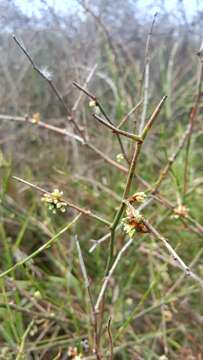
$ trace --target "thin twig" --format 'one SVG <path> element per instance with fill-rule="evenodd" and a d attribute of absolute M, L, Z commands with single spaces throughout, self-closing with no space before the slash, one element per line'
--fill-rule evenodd
<path fill-rule="evenodd" d="M 89 279 L 87 273 L 86 267 L 83 259 L 82 252 L 80 246 L 77 236 L 75 237 L 78 254 L 80 265 L 84 280 L 85 286 L 86 287 L 90 302 L 92 315 L 92 322 L 94 334 L 94 349 L 97 359 L 100 360 L 101 358 L 99 349 L 99 345 L 98 332 L 97 327 L 98 329 L 97 322 L 97 315 L 95 309 L 91 292 Z"/>
<path fill-rule="evenodd" d="M 35 71 L 47 82 L 63 106 L 67 114 L 68 116 L 69 114 L 69 119 L 72 121 L 75 128 L 82 137 L 82 134 L 80 129 L 78 125 L 75 121 L 69 109 L 62 96 L 57 88 L 54 84 L 51 78 L 46 75 L 44 71 L 39 68 L 35 63 L 30 54 L 23 44 L 17 39 L 15 35 L 13 35 L 13 39 L 25 55 L 28 59 L 32 66 Z"/>
<path fill-rule="evenodd" d="M 172 255 L 174 260 L 178 262 L 182 270 L 188 275 L 190 275 L 190 270 L 189 268 L 177 254 L 173 248 L 172 248 L 167 239 L 160 234 L 146 219 L 143 219 L 144 224 L 145 224 L 151 233 L 157 238 L 162 241 L 162 242 L 167 249 L 170 254 Z"/>
<path fill-rule="evenodd" d="M 119 129 L 125 124 L 128 119 L 133 113 L 137 111 L 138 107 L 139 108 L 143 101 L 141 99 L 130 111 L 126 114 L 120 122 L 117 128 Z"/>
<path fill-rule="evenodd" d="M 23 359 L 25 354 L 24 353 L 25 342 L 28 335 L 34 323 L 33 319 L 28 326 L 22 337 L 20 347 L 19 345 L 19 350 L 16 356 L 16 360 L 21 360 Z"/>
<path fill-rule="evenodd" d="M 114 126 L 113 123 L 110 118 L 105 111 L 101 103 L 96 96 L 92 94 L 89 90 L 85 88 L 76 82 L 74 80 L 73 85 L 76 87 L 85 94 L 92 100 L 95 102 L 95 106 L 99 108 L 100 111 L 103 115 L 107 121 L 107 122 L 113 126 Z M 128 157 L 125 151 L 122 141 L 118 132 L 116 132 L 116 134 L 121 150 L 124 157 L 127 162 L 128 164 L 129 162 Z"/>
<path fill-rule="evenodd" d="M 190 133 L 191 129 L 191 122 L 187 127 L 187 128 L 182 137 L 180 141 L 178 146 L 175 151 L 169 159 L 168 162 L 160 173 L 160 174 L 157 180 L 153 186 L 151 188 L 151 193 L 156 193 L 161 184 L 166 177 L 176 159 L 183 148 L 188 137 Z"/>
<path fill-rule="evenodd" d="M 96 70 L 97 66 L 97 64 L 95 64 L 92 68 L 83 86 L 84 88 L 87 87 L 87 86 L 92 78 Z M 79 95 L 72 108 L 72 112 L 74 113 L 77 109 L 81 100 L 83 97 L 83 93 L 81 92 L 80 91 Z"/>
<path fill-rule="evenodd" d="M 131 244 L 133 241 L 133 239 L 131 237 L 128 241 L 122 248 L 119 252 L 112 266 L 109 271 L 107 276 L 106 276 L 104 281 L 97 299 L 95 307 L 95 311 L 99 312 L 99 308 L 104 295 L 111 277 L 112 277 L 114 271 L 123 254 Z"/>
<path fill-rule="evenodd" d="M 141 115 L 141 119 L 139 129 L 139 133 L 141 134 L 144 128 L 146 118 L 148 102 L 149 94 L 149 78 L 150 68 L 149 70 L 150 64 L 150 51 L 149 53 L 150 47 L 150 42 L 153 32 L 154 25 L 157 17 L 158 13 L 155 13 L 153 19 L 151 26 L 150 31 L 147 37 L 145 52 L 145 59 L 144 76 L 144 93 L 143 110 Z"/>
<path fill-rule="evenodd" d="M 113 341 L 111 331 L 111 318 L 109 318 L 107 326 L 107 330 L 109 338 L 110 348 L 110 355 L 109 360 L 113 360 L 113 352 L 114 354 L 113 347 Z"/>
<path fill-rule="evenodd" d="M 138 136 L 132 133 L 127 132 L 119 129 L 115 127 L 109 123 L 107 122 L 99 116 L 95 114 L 93 114 L 93 117 L 101 123 L 112 130 L 113 130 L 113 133 L 122 135 L 129 138 L 135 140 L 133 141 L 137 141 L 142 142 L 142 140 L 141 136 Z"/>
<path fill-rule="evenodd" d="M 165 206 L 172 210 L 177 206 L 172 204 L 164 197 L 158 191 L 158 189 L 165 177 L 162 179 L 155 189 L 145 180 L 144 180 L 138 175 L 134 174 L 135 178 L 146 188 L 147 188 L 149 193 L 153 194 L 154 199 Z M 102 158 L 105 162 L 114 167 L 125 174 L 128 174 L 128 169 L 124 166 L 115 161 L 108 156 L 89 142 L 84 144 L 86 146 Z M 55 126 L 50 125 L 41 121 L 37 124 L 41 127 L 59 134 L 64 136 L 73 137 L 79 142 L 83 144 L 83 139 L 77 135 L 70 133 L 66 130 Z M 202 237 L 203 230 L 203 226 L 190 216 L 188 214 L 185 218 L 189 222 L 195 226 L 195 228 L 191 228 L 192 231 L 197 231 Z M 27 121 L 31 122 L 31 120 L 24 117 L 8 115 L 0 115 L 0 119 L 5 120 L 12 120 L 22 122 L 27 122 Z M 183 137 L 186 135 L 184 133 Z M 182 218 L 179 219 L 182 221 Z M 34 126 L 37 126 L 35 125 L 31 124 Z"/>
<path fill-rule="evenodd" d="M 152 114 L 143 130 L 142 134 L 141 136 L 143 140 L 144 140 L 152 126 L 155 120 L 160 112 L 160 111 L 164 104 L 167 98 L 166 94 L 165 96 L 163 96 L 161 100 L 157 106 Z"/>
<path fill-rule="evenodd" d="M 65 202 L 69 207 L 74 209 L 76 210 L 80 213 L 93 218 L 99 221 L 108 226 L 110 226 L 110 225 L 109 221 L 106 220 L 99 216 L 95 214 L 90 210 L 88 210 L 84 208 L 82 208 L 70 202 L 65 199 L 61 198 L 61 201 Z M 12 178 L 27 185 L 44 194 L 48 194 L 51 195 L 51 193 L 44 189 L 38 186 L 27 181 L 16 176 L 12 176 Z"/>
<path fill-rule="evenodd" d="M 85 143 L 83 138 L 75 134 L 70 132 L 65 129 L 57 127 L 58 126 L 51 125 L 45 122 L 41 121 L 35 123 L 34 124 L 31 117 L 24 116 L 26 117 L 15 116 L 5 115 L 1 114 L 0 117 L 1 120 L 10 120 L 20 122 L 28 123 L 33 125 L 34 126 L 38 126 L 62 135 L 72 138 L 76 140 L 80 143 L 83 144 Z"/>
<path fill-rule="evenodd" d="M 184 273 L 192 278 L 199 283 L 199 284 L 203 289 L 203 280 L 199 278 L 196 274 L 194 274 L 191 270 L 184 262 L 176 252 L 170 244 L 168 240 L 157 231 L 147 220 L 143 218 L 143 222 L 149 230 L 153 235 L 153 236 L 161 241 L 168 251 L 173 258 L 174 260 L 178 262 L 180 267 L 184 272 Z"/>
<path fill-rule="evenodd" d="M 201 100 L 202 92 L 203 72 L 203 59 L 202 61 L 200 57 L 200 66 L 198 79 L 197 90 L 196 98 L 195 103 L 193 107 L 189 118 L 189 122 L 191 123 L 190 130 L 189 134 L 188 135 L 186 147 L 185 168 L 184 169 L 184 178 L 183 195 L 185 195 L 187 191 L 188 183 L 188 173 L 189 157 L 190 147 L 192 135 L 194 124 L 198 114 L 198 111 Z"/>
<path fill-rule="evenodd" d="M 80 244 L 77 238 L 77 236 L 75 236 L 76 245 L 78 253 L 79 260 L 81 269 L 83 275 L 85 286 L 87 289 L 90 285 L 88 277 L 87 272 L 83 258 L 82 253 L 80 246 Z"/>
<path fill-rule="evenodd" d="M 190 142 L 190 140 L 192 133 L 194 122 L 197 116 L 202 93 L 201 88 L 202 90 L 203 72 L 203 62 L 201 59 L 200 68 L 200 72 L 198 80 L 198 88 L 195 103 L 189 115 L 189 123 L 186 130 L 183 135 L 181 139 L 177 148 L 173 154 L 169 159 L 163 170 L 161 172 L 158 179 L 154 185 L 151 189 L 151 192 L 156 192 L 160 186 L 163 181 L 166 177 L 172 166 L 177 157 L 183 148 L 187 140 L 186 153 L 186 158 L 184 174 L 184 195 L 187 189 L 187 181 L 188 161 Z"/>

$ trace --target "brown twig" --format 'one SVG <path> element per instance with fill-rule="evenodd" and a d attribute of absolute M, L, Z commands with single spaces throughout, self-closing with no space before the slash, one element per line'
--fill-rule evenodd
<path fill-rule="evenodd" d="M 142 179 L 141 177 L 134 173 L 135 178 L 148 190 L 149 194 L 151 193 L 154 199 L 166 207 L 172 210 L 177 206 L 172 204 L 165 198 L 165 197 L 158 192 L 159 185 L 155 190 L 150 185 L 147 181 Z M 115 161 L 92 144 L 89 142 L 84 144 L 86 146 L 94 152 L 100 157 L 107 163 L 125 174 L 128 174 L 128 169 L 124 166 Z M 64 136 L 72 137 L 79 142 L 83 144 L 83 139 L 76 135 L 69 132 L 65 129 L 61 129 L 61 128 L 48 124 L 44 122 L 40 121 L 37 125 L 40 127 L 44 128 Z M 33 126 L 36 126 L 36 124 L 33 125 L 32 120 L 26 117 L 4 115 L 0 115 L 0 119 L 11 120 L 22 122 L 27 122 L 32 123 Z M 195 226 L 195 228 L 191 228 L 191 230 L 197 232 L 202 236 L 203 232 L 203 228 L 201 224 L 200 224 L 194 219 L 188 215 L 184 218 L 189 222 Z M 182 222 L 183 220 L 181 217 L 180 219 Z M 161 185 L 162 180 L 159 184 Z"/>
<path fill-rule="evenodd" d="M 72 137 L 80 143 L 83 144 L 94 152 L 100 157 L 107 163 L 113 166 L 119 170 L 120 171 L 126 174 L 128 173 L 128 169 L 124 166 L 120 164 L 112 159 L 102 151 L 96 147 L 96 146 L 89 142 L 85 141 L 80 137 L 77 135 L 70 133 L 65 129 L 62 129 L 58 127 L 51 125 L 48 124 L 44 122 L 40 121 L 37 125 L 41 127 L 60 134 L 64 136 Z M 31 120 L 31 119 L 26 120 L 28 119 L 25 117 L 21 117 L 6 115 L 0 115 L 0 119 L 11 120 L 22 122 L 26 122 L 27 121 L 33 125 L 32 121 Z M 37 124 L 34 124 L 35 127 L 36 125 Z"/>
<path fill-rule="evenodd" d="M 110 222 L 101 217 L 95 214 L 90 210 L 88 210 L 84 208 L 82 208 L 70 202 L 65 199 L 61 198 L 62 201 L 66 203 L 69 207 L 74 209 L 80 213 L 95 219 L 99 221 L 108 226 L 110 226 Z M 48 194 L 51 195 L 51 193 L 44 189 L 38 186 L 27 181 L 16 176 L 12 176 L 12 178 L 20 182 L 25 184 L 44 194 Z"/>
<path fill-rule="evenodd" d="M 177 254 L 170 244 L 169 244 L 168 240 L 159 233 L 147 220 L 143 218 L 143 221 L 146 226 L 153 235 L 153 236 L 161 241 L 167 249 L 168 251 L 172 256 L 174 260 L 178 262 L 182 270 L 188 275 L 190 275 L 190 270 L 189 268 Z"/>
<path fill-rule="evenodd" d="M 50 77 L 46 75 L 44 71 L 39 68 L 35 63 L 30 54 L 22 43 L 17 39 L 15 35 L 13 35 L 13 39 L 25 55 L 28 59 L 32 66 L 35 71 L 47 82 L 63 106 L 70 120 L 72 121 L 75 128 L 82 137 L 81 129 L 80 131 L 80 129 L 78 125 L 75 121 L 69 109 L 62 96 Z"/>
<path fill-rule="evenodd" d="M 107 326 L 107 330 L 109 338 L 110 348 L 110 355 L 109 360 L 113 360 L 113 352 L 114 354 L 113 349 L 113 341 L 111 331 L 111 318 L 109 318 Z"/>
<path fill-rule="evenodd" d="M 96 96 L 92 94 L 89 90 L 85 88 L 76 82 L 74 80 L 73 85 L 76 87 L 85 94 L 92 100 L 95 102 L 95 106 L 99 108 L 100 111 L 103 115 L 107 121 L 110 125 L 114 126 L 113 123 L 109 117 L 106 113 L 101 103 Z M 122 141 L 118 132 L 116 132 L 116 134 L 121 150 L 123 155 L 127 162 L 128 164 L 129 162 L 128 157 L 125 151 Z"/>
<path fill-rule="evenodd" d="M 166 94 L 161 100 L 157 106 L 152 114 L 143 130 L 142 134 L 141 136 L 143 140 L 144 140 L 152 126 L 159 113 L 167 98 Z"/>
<path fill-rule="evenodd" d="M 93 117 L 101 123 L 112 130 L 113 132 L 113 133 L 122 135 L 129 138 L 134 140 L 135 141 L 142 142 L 142 140 L 141 136 L 138 136 L 133 134 L 119 129 L 115 127 L 109 123 L 107 122 L 99 116 L 97 114 L 93 114 Z"/>

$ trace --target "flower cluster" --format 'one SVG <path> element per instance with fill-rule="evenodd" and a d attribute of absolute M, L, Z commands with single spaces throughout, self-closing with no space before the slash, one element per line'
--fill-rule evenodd
<path fill-rule="evenodd" d="M 174 209 L 174 213 L 173 218 L 175 218 L 186 217 L 188 214 L 189 209 L 184 205 L 181 204 L 179 205 Z"/>
<path fill-rule="evenodd" d="M 148 229 L 146 226 L 143 221 L 143 217 L 138 210 L 134 209 L 129 203 L 128 209 L 127 207 L 126 214 L 128 216 L 122 219 L 123 227 L 124 231 L 132 238 L 136 232 L 146 233 L 150 231 Z"/>
<path fill-rule="evenodd" d="M 52 211 L 53 214 L 56 214 L 57 210 L 61 211 L 63 213 L 66 211 L 67 203 L 63 201 L 62 196 L 63 196 L 63 192 L 58 190 L 59 189 L 55 189 L 52 193 L 46 193 L 42 196 L 41 200 L 47 205 L 49 210 Z"/>

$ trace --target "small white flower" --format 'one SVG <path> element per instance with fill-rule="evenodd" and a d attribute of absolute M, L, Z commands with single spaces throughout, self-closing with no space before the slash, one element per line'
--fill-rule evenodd
<path fill-rule="evenodd" d="M 95 114 L 98 115 L 100 114 L 100 110 L 98 106 L 97 105 L 96 101 L 94 100 L 90 100 L 89 103 L 89 107 L 92 108 L 93 108 Z"/>
<path fill-rule="evenodd" d="M 89 103 L 89 107 L 95 107 L 96 105 L 96 104 L 95 100 L 90 100 Z"/>
<path fill-rule="evenodd" d="M 123 154 L 120 153 L 116 155 L 116 158 L 118 162 L 121 162 L 124 158 Z"/>

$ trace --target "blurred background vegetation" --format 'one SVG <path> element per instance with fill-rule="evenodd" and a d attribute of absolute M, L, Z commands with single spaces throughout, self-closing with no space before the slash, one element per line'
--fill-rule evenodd
<path fill-rule="evenodd" d="M 50 191 L 56 188 L 63 190 L 65 197 L 75 203 L 101 214 L 112 221 L 125 185 L 126 176 L 110 165 L 88 148 L 69 137 L 62 137 L 34 124 L 12 121 L 12 117 L 30 117 L 39 112 L 42 121 L 73 132 L 72 126 L 63 107 L 47 83 L 32 68 L 28 60 L 12 39 L 13 33 L 21 40 L 40 69 L 50 77 L 59 90 L 65 102 L 80 126 L 87 131 L 91 142 L 111 158 L 126 166 L 124 159 L 119 158 L 120 149 L 112 132 L 94 121 L 88 99 L 84 94 L 75 110 L 80 91 L 72 85 L 73 80 L 83 85 L 94 68 L 92 76 L 87 86 L 91 93 L 97 96 L 114 124 L 118 125 L 123 118 L 142 98 L 141 86 L 146 60 L 146 44 L 155 11 L 158 12 L 150 42 L 150 65 L 147 114 L 148 118 L 163 95 L 167 94 L 167 101 L 143 147 L 137 174 L 150 184 L 154 184 L 160 171 L 173 153 L 187 125 L 197 88 L 199 61 L 197 54 L 201 45 L 203 30 L 203 13 L 200 2 L 193 1 L 193 13 L 189 13 L 183 1 L 174 2 L 173 10 L 168 11 L 165 1 L 147 2 L 124 0 L 63 1 L 62 8 L 49 1 L 28 1 L 33 13 L 25 12 L 26 2 L 0 0 L 0 7 L 0 178 L 1 184 L 0 254 L 2 271 L 32 252 L 44 243 L 75 216 L 75 211 L 69 208 L 65 214 L 51 214 L 43 204 L 38 193 L 24 185 L 12 180 L 11 175 L 17 175 Z M 75 347 L 87 358 L 95 358 L 85 351 L 82 340 L 90 335 L 89 307 L 74 243 L 74 233 L 78 234 L 91 283 L 96 297 L 103 279 L 107 253 L 106 242 L 90 255 L 89 250 L 93 242 L 106 234 L 106 228 L 89 218 L 82 216 L 72 231 L 51 248 L 1 281 L 0 310 L 0 359 L 69 359 L 68 349 Z M 104 325 L 112 317 L 111 328 L 115 350 L 114 359 L 203 359 L 203 343 L 202 339 L 203 323 L 202 290 L 189 279 L 181 278 L 180 270 L 170 265 L 170 260 L 165 250 L 148 235 L 136 236 L 135 243 L 121 261 L 111 282 L 104 311 Z M 161 188 L 161 193 L 172 203 L 184 203 L 192 217 L 201 224 L 203 207 L 202 197 L 203 167 L 202 107 L 201 105 L 191 140 L 189 155 L 188 189 L 184 192 L 184 179 L 186 148 L 182 150 Z M 188 265 L 195 259 L 194 271 L 203 278 L 203 238 L 200 232 L 192 231 L 161 204 L 153 201 L 144 211 L 144 215 L 167 237 Z M 136 133 L 142 114 L 142 106 L 130 117 L 122 129 Z M 117 249 L 121 248 L 127 235 L 119 231 L 116 237 Z M 142 184 L 136 180 L 133 184 L 132 192 L 144 190 Z M 108 349 L 108 336 L 104 330 L 102 345 L 104 349 Z M 131 153 L 131 142 L 124 138 L 124 147 Z"/>

